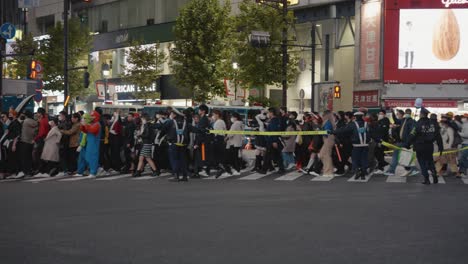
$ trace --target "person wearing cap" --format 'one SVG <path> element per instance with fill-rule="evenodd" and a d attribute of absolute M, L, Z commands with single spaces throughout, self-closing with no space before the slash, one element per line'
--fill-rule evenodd
<path fill-rule="evenodd" d="M 409 148 L 411 144 L 414 145 L 414 149 L 416 152 L 416 156 L 419 164 L 421 168 L 421 173 L 424 178 L 423 184 L 430 184 L 429 177 L 429 170 L 432 174 L 434 184 L 438 183 L 438 178 L 435 167 L 433 158 L 434 146 L 434 142 L 437 142 L 439 152 L 442 154 L 444 148 L 440 134 L 439 128 L 434 121 L 428 118 L 429 112 L 426 108 L 422 107 L 420 113 L 420 118 L 417 122 L 412 130 L 407 144 L 405 147 Z"/>
<path fill-rule="evenodd" d="M 212 160 L 211 142 L 213 138 L 212 135 L 207 133 L 211 126 L 210 121 L 208 117 L 209 109 L 206 105 L 203 104 L 198 107 L 198 113 L 200 117 L 199 121 L 197 125 L 197 130 L 196 135 L 194 141 L 194 154 L 197 158 L 194 165 L 194 173 L 191 178 L 199 178 L 199 175 L 208 176 L 210 175 L 210 168 Z M 205 172 L 202 171 L 203 161 L 205 162 L 206 168 Z"/>
<path fill-rule="evenodd" d="M 462 129 L 460 135 L 463 141 L 462 144 L 462 148 L 467 148 L 468 146 L 468 113 L 465 113 L 462 118 Z M 460 170 L 467 178 L 468 174 L 468 149 L 466 149 L 462 151 L 460 162 Z"/>
<path fill-rule="evenodd" d="M 358 179 L 365 180 L 368 173 L 368 157 L 370 136 L 367 122 L 364 121 L 364 112 L 357 112 L 353 115 L 355 116 L 355 121 L 349 123 L 345 128 L 337 129 L 333 133 L 337 135 L 346 135 L 351 137 L 351 141 L 353 146 L 352 155 L 352 166 L 355 173 L 354 179 Z"/>
<path fill-rule="evenodd" d="M 181 112 L 174 108 L 170 112 L 169 120 L 159 127 L 161 128 L 162 136 L 166 136 L 167 141 L 169 145 L 168 151 L 172 172 L 176 176 L 170 181 L 180 182 L 184 182 L 188 181 L 187 147 L 189 143 L 190 137 L 190 133 L 193 129 L 190 122 L 189 123 Z"/>

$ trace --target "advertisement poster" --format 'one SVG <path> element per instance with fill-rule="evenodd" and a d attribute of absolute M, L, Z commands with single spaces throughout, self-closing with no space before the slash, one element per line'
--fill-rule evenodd
<path fill-rule="evenodd" d="M 354 91 L 353 94 L 353 107 L 377 107 L 380 105 L 379 102 L 379 90 L 373 90 L 369 91 Z"/>
<path fill-rule="evenodd" d="M 399 50 L 399 61 L 398 65 L 399 69 L 468 69 L 468 9 L 400 9 Z"/>
<path fill-rule="evenodd" d="M 319 88 L 319 112 L 322 112 L 326 110 L 333 110 L 333 87 L 323 86 Z"/>
<path fill-rule="evenodd" d="M 380 38 L 381 34 L 381 1 L 363 4 L 361 13 L 362 17 L 361 23 L 360 54 L 360 79 L 365 81 L 376 80 L 381 80 L 380 70 L 381 54 L 380 50 L 381 44 Z"/>

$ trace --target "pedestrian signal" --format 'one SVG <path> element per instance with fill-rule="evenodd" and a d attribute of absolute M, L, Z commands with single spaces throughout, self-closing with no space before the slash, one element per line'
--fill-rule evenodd
<path fill-rule="evenodd" d="M 341 86 L 337 85 L 335 86 L 334 87 L 334 98 L 338 98 L 337 99 L 341 98 Z"/>

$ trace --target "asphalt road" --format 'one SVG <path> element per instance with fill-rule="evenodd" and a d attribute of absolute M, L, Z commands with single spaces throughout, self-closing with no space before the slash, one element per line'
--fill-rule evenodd
<path fill-rule="evenodd" d="M 324 182 L 297 181 L 285 182 L 263 180 L 257 181 L 215 181 L 193 180 L 188 183 L 173 183 L 160 179 L 148 181 L 106 181 L 50 182 L 37 184 L 16 182 L 0 184 L 0 263 L 65 264 L 110 263 L 114 264 L 191 263 L 215 264 L 228 263 L 321 263 L 362 263 L 461 264 L 468 263 L 468 185 L 454 184 L 424 186 L 419 184 L 390 184 L 383 181 L 375 181 L 366 184 L 352 183 L 346 181 Z"/>

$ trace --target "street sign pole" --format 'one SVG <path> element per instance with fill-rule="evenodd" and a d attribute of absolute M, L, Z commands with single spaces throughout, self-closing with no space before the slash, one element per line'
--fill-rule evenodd
<path fill-rule="evenodd" d="M 63 24 L 64 47 L 64 73 L 63 71 L 64 77 L 64 104 L 67 97 L 68 99 L 69 94 L 68 73 L 68 22 L 69 4 L 69 0 L 64 0 L 63 5 L 64 5 L 63 16 L 64 23 Z M 69 107 L 67 105 L 64 109 L 68 114 L 68 111 Z"/>

